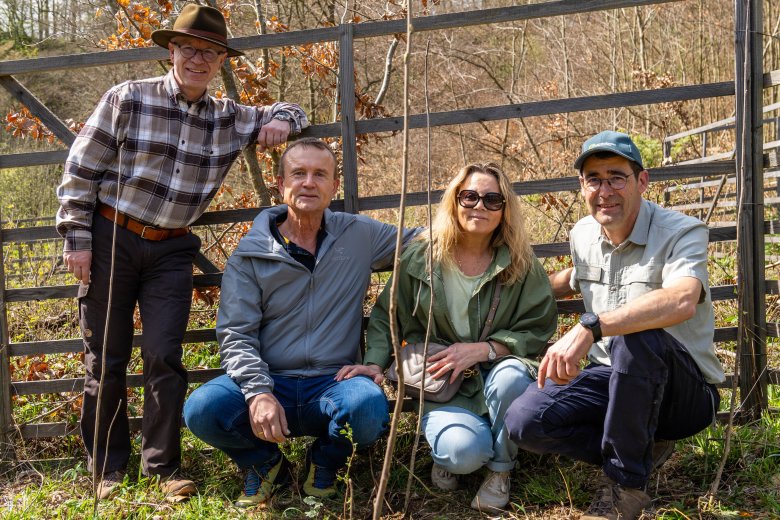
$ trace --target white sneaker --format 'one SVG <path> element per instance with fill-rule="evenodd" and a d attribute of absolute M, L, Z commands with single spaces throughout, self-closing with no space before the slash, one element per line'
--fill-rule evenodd
<path fill-rule="evenodd" d="M 451 491 L 457 489 L 458 485 L 457 477 L 452 474 L 442 466 L 434 463 L 431 472 L 431 480 L 434 485 L 440 489 L 447 491 Z"/>
<path fill-rule="evenodd" d="M 500 472 L 489 471 L 480 488 L 471 503 L 471 508 L 484 512 L 494 512 L 502 510 L 509 503 L 510 471 Z"/>

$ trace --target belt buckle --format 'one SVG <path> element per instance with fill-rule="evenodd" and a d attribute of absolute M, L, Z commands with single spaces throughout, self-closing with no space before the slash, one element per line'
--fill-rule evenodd
<path fill-rule="evenodd" d="M 155 227 L 154 226 L 144 225 L 144 226 L 141 232 L 140 237 L 143 239 L 147 239 L 147 237 L 145 237 L 145 233 L 147 229 L 155 229 Z"/>

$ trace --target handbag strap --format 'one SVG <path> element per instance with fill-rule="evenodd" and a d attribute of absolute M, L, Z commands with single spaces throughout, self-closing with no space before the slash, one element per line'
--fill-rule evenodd
<path fill-rule="evenodd" d="M 479 342 L 485 341 L 491 330 L 494 319 L 500 299 L 500 296 L 502 285 L 498 280 L 493 289 L 493 295 L 489 312 L 486 319 L 482 332 L 478 341 Z"/>

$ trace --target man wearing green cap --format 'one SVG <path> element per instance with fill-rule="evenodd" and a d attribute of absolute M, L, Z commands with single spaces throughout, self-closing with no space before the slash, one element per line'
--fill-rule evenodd
<path fill-rule="evenodd" d="M 57 217 L 57 231 L 65 238 L 64 263 L 80 282 L 78 293 L 86 368 L 81 428 L 90 467 L 97 463 L 101 481 L 96 491 L 100 498 L 108 498 L 123 479 L 130 453 L 129 421 L 126 412 L 126 372 L 132 349 L 134 310 L 137 302 L 143 326 L 144 401 L 141 449 L 142 473 L 160 478 L 162 490 L 174 501 L 195 493 L 194 483 L 180 475 L 180 425 L 187 380 L 182 361 L 182 339 L 188 323 L 192 288 L 192 262 L 200 247 L 200 239 L 187 228 L 206 210 L 239 153 L 254 141 L 263 149 L 280 144 L 309 125 L 304 112 L 295 104 L 277 103 L 269 107 L 253 107 L 209 96 L 206 89 L 228 56 L 243 54 L 228 46 L 226 22 L 219 10 L 190 3 L 182 9 L 171 30 L 154 31 L 152 41 L 168 49 L 173 68 L 166 76 L 126 82 L 111 88 L 103 97 L 71 147 L 57 194 L 61 204 Z M 106 366 L 100 403 L 98 397 L 104 353 Z"/>
<path fill-rule="evenodd" d="M 707 273 L 708 228 L 701 221 L 663 208 L 642 198 L 650 180 L 637 145 L 624 133 L 604 131 L 585 142 L 574 166 L 578 171 L 582 194 L 591 215 L 578 222 L 570 233 L 571 253 L 574 266 L 549 276 L 557 298 L 581 292 L 586 310 L 578 323 L 549 348 L 540 365 L 538 383 L 513 402 L 505 415 L 510 437 L 522 448 L 537 453 L 558 453 L 601 466 L 603 473 L 597 494 L 583 520 L 634 520 L 652 502 L 645 490 L 650 473 L 671 455 L 675 441 L 693 435 L 713 422 L 720 398 L 714 385 L 726 379 L 713 347 L 714 318 Z M 587 357 L 588 365 L 580 371 L 580 362 Z"/>

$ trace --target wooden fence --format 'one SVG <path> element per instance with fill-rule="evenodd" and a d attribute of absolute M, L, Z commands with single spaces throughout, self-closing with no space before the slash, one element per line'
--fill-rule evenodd
<path fill-rule="evenodd" d="M 429 119 L 431 127 L 718 97 L 734 97 L 736 108 L 737 159 L 697 164 L 667 166 L 650 170 L 652 182 L 692 179 L 713 179 L 736 174 L 743 208 L 733 226 L 710 228 L 711 242 L 739 241 L 740 258 L 737 276 L 741 284 L 712 287 L 713 301 L 736 300 L 739 306 L 740 325 L 718 328 L 715 333 L 715 342 L 738 342 L 742 369 L 738 377 L 746 416 L 754 416 L 767 407 L 766 384 L 780 384 L 779 371 L 766 369 L 766 335 L 778 337 L 778 323 L 766 324 L 765 295 L 780 293 L 777 280 L 764 280 L 764 235 L 780 230 L 780 221 L 763 221 L 763 166 L 778 166 L 777 150 L 765 155 L 762 150 L 761 89 L 780 85 L 780 70 L 763 75 L 760 54 L 761 0 L 735 0 L 737 63 L 748 63 L 739 68 L 735 81 L 695 85 L 431 113 Z M 353 212 L 398 207 L 400 194 L 366 197 L 358 197 L 358 164 L 355 146 L 355 135 L 402 130 L 401 116 L 357 121 L 354 106 L 353 43 L 357 39 L 405 32 L 405 21 L 384 21 L 232 39 L 232 46 L 245 50 L 338 40 L 340 52 L 340 122 L 313 126 L 304 135 L 320 137 L 342 136 L 343 142 L 344 199 L 332 202 L 332 209 Z M 82 391 L 82 378 L 32 381 L 10 381 L 9 362 L 12 357 L 82 351 L 80 338 L 49 341 L 10 342 L 8 327 L 8 303 L 75 297 L 77 286 L 71 285 L 7 289 L 3 265 L 3 245 L 58 238 L 52 225 L 0 230 L 0 428 L 6 448 L 1 457 L 13 457 L 12 442 L 18 433 L 23 439 L 77 434 L 77 425 L 62 422 L 13 425 L 10 396 Z M 15 75 L 167 58 L 165 49 L 148 48 L 29 60 L 0 62 L 0 84 L 35 114 L 68 147 L 75 139 L 64 123 L 17 80 Z M 513 7 L 425 17 L 414 20 L 415 32 L 420 32 L 663 3 L 672 0 L 563 0 Z M 0 155 L 0 168 L 64 163 L 66 150 Z M 579 190 L 578 180 L 574 176 L 515 183 L 514 190 L 520 195 Z M 252 221 L 261 208 L 208 212 L 195 222 L 195 226 Z M 195 265 L 204 273 L 195 276 L 196 287 L 219 286 L 221 272 L 200 253 Z M 569 255 L 568 243 L 546 243 L 533 246 L 539 258 Z M 185 343 L 215 341 L 214 329 L 187 330 Z M 189 370 L 190 383 L 202 383 L 222 372 L 218 369 Z M 559 300 L 558 310 L 565 315 L 584 311 L 582 300 Z M 428 124 L 426 114 L 411 115 L 409 128 L 424 128 Z M 410 193 L 406 199 L 409 205 L 427 204 L 427 193 Z M 131 374 L 127 380 L 129 386 L 141 386 L 143 376 Z M 140 418 L 133 418 L 130 425 L 138 427 Z M 135 345 L 142 345 L 143 337 L 137 335 Z"/>

